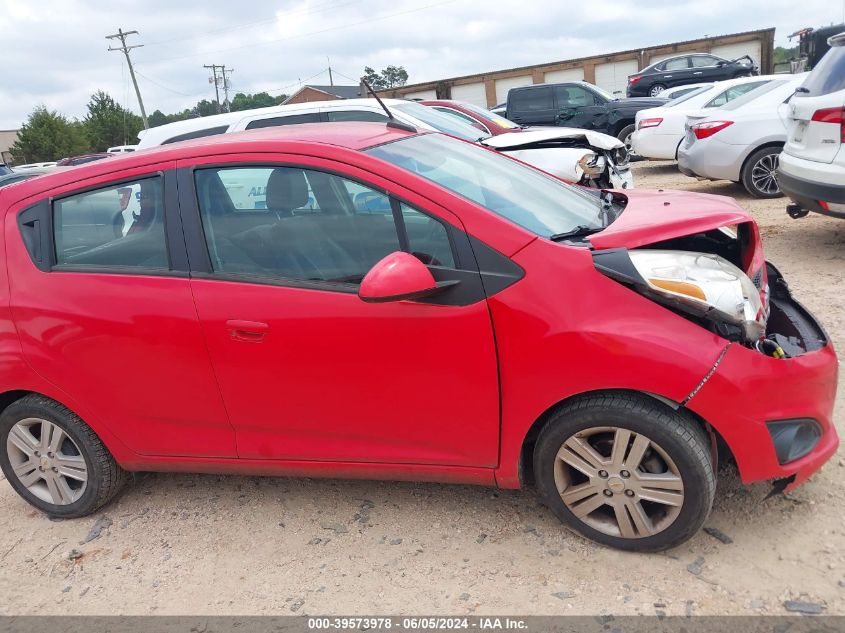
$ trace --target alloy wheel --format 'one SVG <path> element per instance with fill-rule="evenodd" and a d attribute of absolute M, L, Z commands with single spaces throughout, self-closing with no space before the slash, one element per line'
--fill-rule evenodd
<path fill-rule="evenodd" d="M 751 180 L 754 187 L 763 194 L 771 195 L 781 192 L 776 177 L 776 173 L 779 162 L 779 154 L 772 154 L 763 155 L 754 165 L 751 172 Z"/>
<path fill-rule="evenodd" d="M 656 97 L 662 93 L 665 89 L 663 86 L 658 84 L 658 85 L 653 86 L 650 90 L 650 96 L 652 97 Z"/>
<path fill-rule="evenodd" d="M 629 539 L 649 537 L 666 530 L 679 515 L 684 503 L 684 485 L 677 466 L 665 450 L 645 435 L 622 427 L 590 427 L 568 438 L 560 448 L 555 459 L 554 480 L 563 502 L 575 517 L 590 527 L 607 535 Z"/>
<path fill-rule="evenodd" d="M 88 479 L 88 466 L 77 444 L 62 428 L 50 421 L 39 418 L 27 418 L 15 424 L 11 429 L 7 438 L 7 454 L 14 474 L 22 485 L 33 495 L 44 502 L 59 506 L 70 505 L 79 499 L 86 490 Z"/>

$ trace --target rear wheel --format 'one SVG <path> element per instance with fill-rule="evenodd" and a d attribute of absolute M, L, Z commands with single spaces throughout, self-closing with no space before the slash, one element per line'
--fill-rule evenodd
<path fill-rule="evenodd" d="M 561 521 L 592 540 L 625 550 L 657 551 L 678 545 L 693 536 L 701 527 L 710 511 L 715 493 L 715 480 L 708 439 L 700 427 L 649 396 L 632 394 L 608 394 L 581 398 L 565 405 L 553 414 L 538 438 L 534 453 L 534 473 L 540 496 Z"/>
<path fill-rule="evenodd" d="M 81 517 L 94 512 L 113 498 L 124 485 L 127 476 L 91 428 L 72 412 L 58 403 L 42 396 L 30 395 L 10 405 L 0 416 L 0 446 L 5 446 L 5 450 L 0 450 L 0 468 L 17 493 L 35 507 L 52 516 L 67 518 Z"/>
<path fill-rule="evenodd" d="M 751 195 L 757 198 L 775 198 L 783 196 L 776 178 L 776 172 L 779 162 L 779 156 L 782 151 L 782 147 L 767 147 L 759 150 L 752 154 L 746 161 L 741 174 L 741 180 L 744 187 Z"/>
<path fill-rule="evenodd" d="M 662 84 L 657 84 L 653 85 L 649 91 L 649 95 L 652 97 L 656 97 L 660 95 L 667 87 Z"/>

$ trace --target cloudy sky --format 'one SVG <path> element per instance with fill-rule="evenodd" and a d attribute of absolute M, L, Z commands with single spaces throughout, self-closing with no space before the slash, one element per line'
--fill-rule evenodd
<path fill-rule="evenodd" d="M 0 129 L 15 129 L 39 103 L 73 117 L 82 117 L 89 94 L 101 88 L 137 112 L 138 108 L 121 53 L 109 52 L 105 37 L 120 28 L 140 31 L 130 42 L 145 46 L 132 52 L 147 110 L 178 111 L 214 94 L 203 64 L 222 64 L 235 69 L 232 79 L 234 91 L 290 93 L 302 83 L 328 83 L 327 58 L 331 59 L 336 83 L 354 83 L 366 64 L 379 69 L 390 64 L 406 66 L 412 83 L 440 78 L 775 26 L 777 44 L 787 44 L 787 35 L 801 28 L 845 21 L 845 0 L 595 0 L 588 2 L 550 0 L 355 0 L 0 0 L 0 49 L 3 61 L 0 76 Z"/>

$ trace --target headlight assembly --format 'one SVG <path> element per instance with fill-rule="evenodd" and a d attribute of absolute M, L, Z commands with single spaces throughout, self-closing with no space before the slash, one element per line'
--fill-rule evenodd
<path fill-rule="evenodd" d="M 627 252 L 630 264 L 626 264 L 618 252 L 610 257 L 603 257 L 598 253 L 594 254 L 597 268 L 612 277 L 633 285 L 647 296 L 685 312 L 717 322 L 727 323 L 739 327 L 746 342 L 752 343 L 765 334 L 769 306 L 764 305 L 760 291 L 743 271 L 718 255 L 684 251 L 656 250 L 632 250 Z"/>

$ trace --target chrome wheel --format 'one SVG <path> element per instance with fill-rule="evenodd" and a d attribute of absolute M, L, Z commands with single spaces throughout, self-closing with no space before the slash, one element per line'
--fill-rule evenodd
<path fill-rule="evenodd" d="M 70 505 L 79 499 L 85 491 L 88 479 L 88 468 L 79 448 L 72 438 L 59 426 L 47 420 L 39 418 L 27 418 L 15 424 L 11 429 L 7 438 L 7 454 L 14 474 L 22 485 L 33 495 L 44 502 L 60 506 Z"/>
<path fill-rule="evenodd" d="M 650 96 L 652 97 L 656 97 L 660 95 L 665 89 L 665 87 L 659 84 L 657 84 L 650 89 Z"/>
<path fill-rule="evenodd" d="M 664 449 L 646 436 L 627 429 L 609 426 L 588 428 L 568 438 L 560 448 L 555 459 L 554 478 L 557 489 L 564 503 L 573 515 L 588 526 L 607 535 L 629 539 L 649 537 L 666 530 L 679 515 L 684 503 L 684 485 L 676 464 Z"/>
<path fill-rule="evenodd" d="M 776 179 L 776 172 L 779 162 L 779 154 L 766 154 L 757 161 L 752 168 L 751 173 L 751 180 L 754 187 L 761 193 L 767 195 L 774 195 L 780 193 L 779 185 Z"/>

